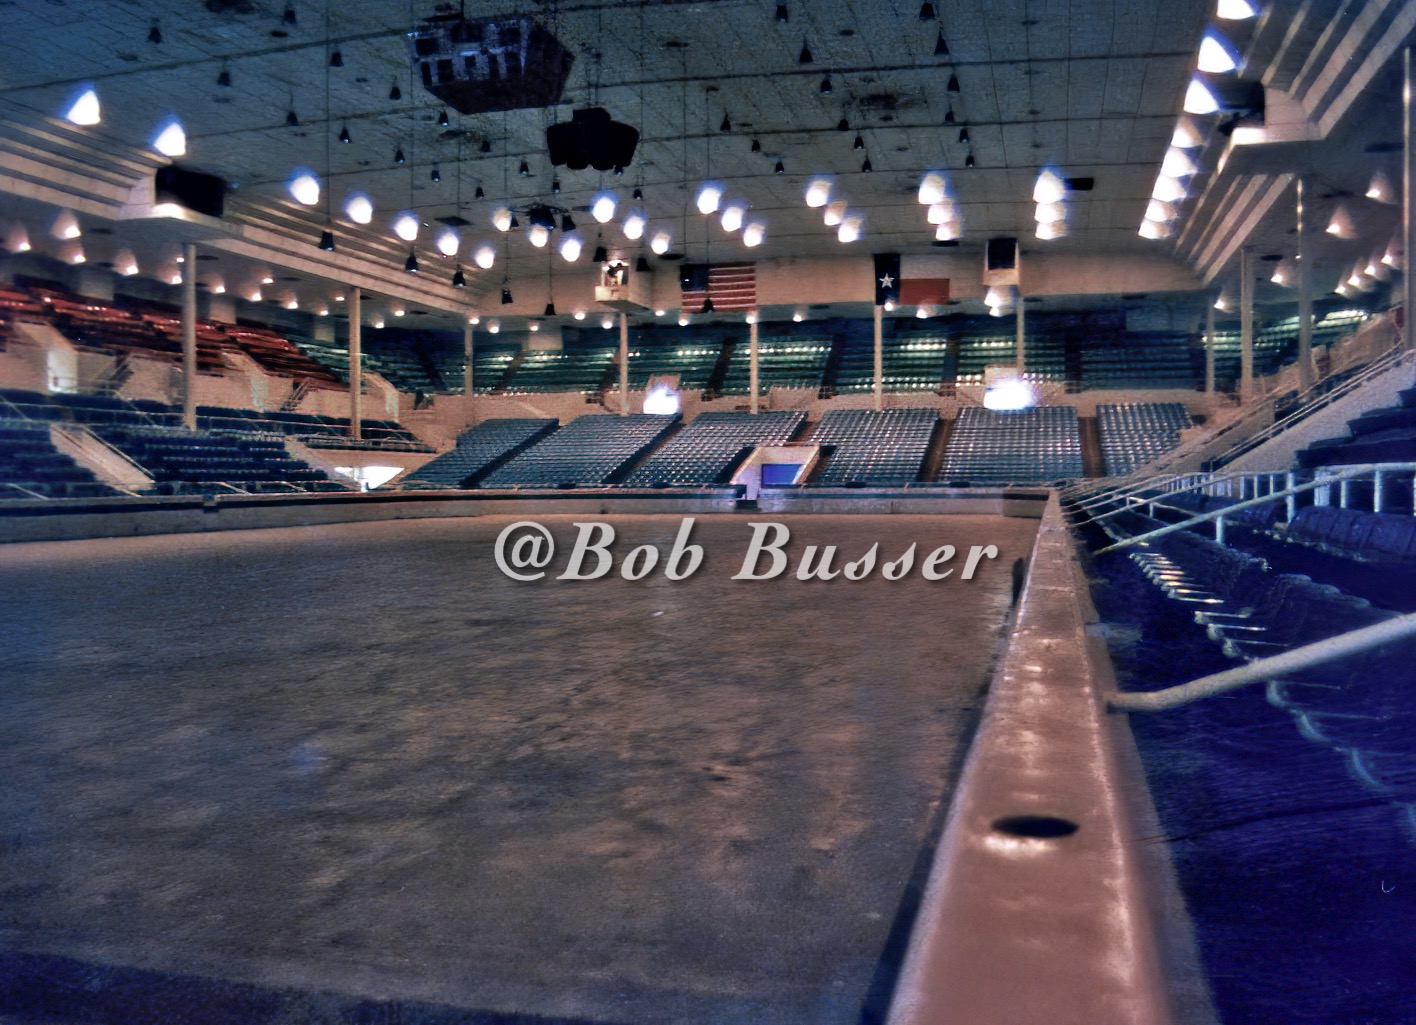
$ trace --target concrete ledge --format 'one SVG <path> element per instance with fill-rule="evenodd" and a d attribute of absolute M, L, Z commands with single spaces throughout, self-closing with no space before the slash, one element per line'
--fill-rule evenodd
<path fill-rule="evenodd" d="M 737 488 L 646 490 L 584 488 L 567 490 L 382 492 L 246 496 L 90 499 L 0 502 L 0 543 L 267 528 L 398 519 L 470 516 L 495 516 L 730 513 L 737 510 Z M 1047 492 L 1014 496 L 984 492 L 933 490 L 910 495 L 850 489 L 839 494 L 797 492 L 781 505 L 759 506 L 759 511 L 786 513 L 898 513 L 1040 515 Z"/>
<path fill-rule="evenodd" d="M 1051 492 L 1045 488 L 945 488 L 924 487 L 917 489 L 830 488 L 764 489 L 758 497 L 758 510 L 765 512 L 807 514 L 914 514 L 999 515 L 1028 518 L 1041 518 Z"/>
<path fill-rule="evenodd" d="M 1106 650 L 1087 635 L 1095 616 L 1071 539 L 1055 497 L 1043 516 L 1018 617 L 954 799 L 888 1019 L 890 1025 L 1151 1025 L 1214 1020 L 1198 977 L 1185 923 L 1165 921 L 1179 912 L 1179 901 L 1162 895 L 1174 882 L 1156 875 L 1154 817 L 1124 719 L 1105 715 L 1099 696 L 1111 673 Z"/>

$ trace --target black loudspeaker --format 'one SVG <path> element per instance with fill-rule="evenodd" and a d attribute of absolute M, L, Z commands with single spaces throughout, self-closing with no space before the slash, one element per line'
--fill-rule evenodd
<path fill-rule="evenodd" d="M 986 258 L 985 269 L 989 271 L 1015 269 L 1017 257 L 1017 240 L 1013 238 L 992 238 L 986 242 Z"/>
<path fill-rule="evenodd" d="M 608 112 L 601 107 L 573 111 L 571 122 L 547 126 L 546 133 L 548 155 L 553 165 L 580 171 L 588 166 L 601 172 L 631 165 L 640 133 L 635 128 L 612 120 Z"/>
<path fill-rule="evenodd" d="M 172 202 L 198 213 L 217 218 L 222 217 L 224 210 L 224 198 L 227 186 L 224 180 L 217 176 L 188 170 L 174 164 L 159 168 L 155 174 L 155 195 L 157 203 Z"/>

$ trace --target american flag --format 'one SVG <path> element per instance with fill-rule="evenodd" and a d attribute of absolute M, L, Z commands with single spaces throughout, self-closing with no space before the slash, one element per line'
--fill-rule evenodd
<path fill-rule="evenodd" d="M 686 313 L 695 313 L 701 310 L 706 299 L 711 297 L 715 311 L 748 311 L 757 307 L 755 263 L 732 263 L 715 265 L 699 264 L 684 265 L 681 270 L 681 306 Z"/>

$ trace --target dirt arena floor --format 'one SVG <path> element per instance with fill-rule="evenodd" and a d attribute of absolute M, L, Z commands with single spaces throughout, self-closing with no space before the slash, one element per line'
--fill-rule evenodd
<path fill-rule="evenodd" d="M 1037 521 L 983 516 L 793 517 L 699 516 L 691 538 L 707 555 L 691 578 L 511 581 L 493 563 L 494 542 L 509 518 L 473 518 L 0 546 L 0 1020 L 219 1022 L 590 1022 L 611 1025 L 848 1025 L 882 1015 L 919 889 L 1009 610 L 1013 560 L 1029 554 Z M 908 577 L 800 581 L 793 575 L 805 543 L 833 544 L 854 560 L 878 541 L 881 562 L 921 548 Z M 775 519 L 791 528 L 790 570 L 772 581 L 735 580 L 755 522 Z M 583 517 L 613 524 L 616 556 L 646 542 L 669 554 L 680 516 Z M 923 580 L 918 563 L 943 543 L 958 548 L 947 580 Z M 575 533 L 570 517 L 544 517 L 559 546 L 551 574 L 563 567 Z M 999 555 L 960 580 L 969 546 L 992 544 Z"/>

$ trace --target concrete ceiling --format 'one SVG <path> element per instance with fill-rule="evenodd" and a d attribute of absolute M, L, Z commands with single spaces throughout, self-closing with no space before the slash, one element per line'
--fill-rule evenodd
<path fill-rule="evenodd" d="M 1223 197 L 1243 184 L 1238 173 L 1213 175 L 1228 143 L 1217 137 L 1206 147 L 1182 232 L 1160 243 L 1137 234 L 1211 10 L 1210 0 L 973 0 L 937 5 L 939 18 L 925 22 L 911 0 L 794 0 L 785 23 L 761 0 L 589 0 L 579 3 L 465 4 L 468 18 L 528 12 L 553 31 L 576 58 L 560 105 L 437 120 L 445 105 L 414 81 L 406 38 L 409 27 L 450 4 L 291 0 L 289 24 L 284 0 L 118 0 L 100 5 L 72 0 L 18 0 L 3 9 L 11 46 L 0 72 L 0 110 L 13 126 L 38 126 L 74 147 L 73 162 L 100 176 L 117 162 L 145 173 L 163 161 L 148 148 L 159 122 L 175 114 L 188 130 L 187 166 L 218 174 L 232 186 L 228 208 L 247 238 L 214 242 L 234 277 L 251 277 L 286 250 L 306 310 L 358 267 L 415 303 L 451 311 L 496 295 L 504 278 L 544 283 L 589 280 L 588 258 L 598 230 L 612 252 L 648 256 L 669 278 L 674 268 L 623 236 L 619 219 L 600 228 L 585 211 L 598 188 L 614 188 L 624 209 L 638 184 L 651 225 L 673 234 L 673 250 L 691 260 L 783 262 L 939 252 L 914 192 L 924 169 L 944 170 L 964 219 L 959 257 L 977 261 L 987 237 L 1022 238 L 1026 259 L 1171 260 L 1215 281 L 1230 267 L 1201 241 L 1234 209 Z M 1245 74 L 1292 90 L 1340 90 L 1342 84 L 1310 66 L 1313 53 L 1339 51 L 1322 33 L 1361 19 L 1363 4 L 1331 0 L 1275 0 L 1263 18 L 1240 29 L 1249 55 Z M 594 102 L 642 132 L 637 158 L 623 176 L 552 169 L 545 154 L 545 127 Z M 490 223 L 491 209 L 504 202 L 521 209 L 538 201 L 571 211 L 588 246 L 578 265 L 531 246 L 522 231 L 503 237 Z M 766 221 L 767 242 L 755 250 L 691 208 L 693 189 L 710 174 Z M 1091 191 L 1069 193 L 1066 237 L 1034 239 L 1032 185 L 1044 165 L 1069 178 L 1093 178 Z M 866 217 L 864 238 L 845 247 L 802 200 L 805 179 L 816 172 L 834 175 L 838 193 Z M 1345 157 L 1353 140 L 1302 157 L 1321 164 L 1322 192 L 1364 192 L 1367 163 Z M 431 247 L 439 218 L 465 217 L 460 255 L 472 287 L 462 293 L 445 284 L 452 265 Z M 82 82 L 98 88 L 103 124 L 82 130 L 51 122 Z M 404 287 L 407 246 L 391 236 L 391 217 L 411 207 L 426 225 L 417 243 L 423 281 Z M 316 210 L 292 202 L 286 183 L 302 166 L 332 185 Z M 368 229 L 349 224 L 340 207 L 354 189 L 369 192 L 377 212 Z M 327 259 L 313 247 L 329 199 L 341 254 Z M 1255 243 L 1279 246 L 1283 229 L 1277 199 L 1271 218 L 1256 217 Z M 32 182 L 21 199 L 0 200 L 0 217 L 37 216 L 27 206 L 43 199 Z M 498 263 L 489 273 L 470 266 L 469 250 L 483 240 L 497 245 Z M 152 245 L 117 224 L 114 244 Z M 1389 69 L 1374 79 L 1378 96 L 1392 87 Z M 1380 117 L 1361 131 L 1386 132 Z M 934 55 L 940 32 L 949 54 Z M 40 154 L 49 143 L 25 139 Z M 799 62 L 804 42 L 814 60 Z M 344 66 L 328 67 L 334 49 Z"/>

